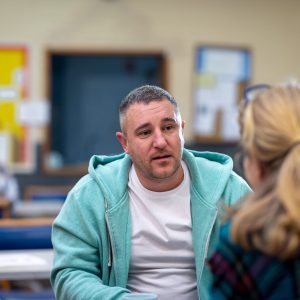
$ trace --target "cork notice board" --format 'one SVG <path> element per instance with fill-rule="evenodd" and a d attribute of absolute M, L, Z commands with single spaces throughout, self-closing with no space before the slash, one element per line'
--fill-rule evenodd
<path fill-rule="evenodd" d="M 197 47 L 196 51 L 194 77 L 193 92 L 193 126 L 194 140 L 197 142 L 234 142 L 239 139 L 239 132 L 237 120 L 238 106 L 244 87 L 249 83 L 251 72 L 251 58 L 250 49 L 243 47 L 201 46 L 203 47 Z"/>

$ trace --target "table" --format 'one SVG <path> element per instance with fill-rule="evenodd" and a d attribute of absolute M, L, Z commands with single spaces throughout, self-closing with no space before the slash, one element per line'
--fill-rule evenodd
<path fill-rule="evenodd" d="M 54 254 L 52 249 L 35 249 L 33 250 L 16 250 L 0 251 L 0 279 L 12 280 L 33 279 L 49 279 L 53 261 L 53 256 Z"/>
<path fill-rule="evenodd" d="M 13 207 L 12 212 L 13 217 L 29 218 L 36 217 L 56 217 L 58 214 L 64 202 L 62 201 L 52 200 L 34 201 L 30 201 L 20 200 L 20 201 L 15 202 Z"/>

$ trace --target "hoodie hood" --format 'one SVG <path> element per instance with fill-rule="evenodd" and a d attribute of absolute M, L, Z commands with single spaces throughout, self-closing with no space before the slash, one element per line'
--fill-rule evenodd
<path fill-rule="evenodd" d="M 199 196 L 202 201 L 210 206 L 219 200 L 222 194 L 232 172 L 233 164 L 232 159 L 228 156 L 223 154 L 212 152 L 200 152 L 183 149 L 183 159 L 187 164 L 190 174 L 192 184 L 198 186 L 194 189 L 198 191 Z M 109 208 L 111 208 L 119 202 L 127 193 L 127 186 L 130 167 L 132 163 L 130 156 L 124 153 L 116 156 L 92 156 L 89 163 L 89 174 L 97 183 L 101 189 L 106 200 Z"/>
<path fill-rule="evenodd" d="M 130 167 L 132 163 L 130 156 L 124 153 L 123 154 L 112 156 L 99 156 L 95 155 L 90 158 L 89 166 L 88 171 L 90 175 L 96 182 L 100 188 L 106 201 L 107 208 L 111 208 L 115 205 L 124 197 L 127 192 L 127 187 L 129 172 Z"/>
<path fill-rule="evenodd" d="M 183 151 L 183 159 L 187 164 L 189 168 L 191 177 L 191 181 L 194 186 L 194 191 L 198 190 L 198 195 L 201 200 L 206 204 L 214 206 L 216 203 L 222 196 L 229 180 L 232 175 L 234 174 L 233 169 L 233 162 L 231 158 L 227 155 L 219 153 L 206 151 L 204 152 L 200 152 L 188 150 Z"/>

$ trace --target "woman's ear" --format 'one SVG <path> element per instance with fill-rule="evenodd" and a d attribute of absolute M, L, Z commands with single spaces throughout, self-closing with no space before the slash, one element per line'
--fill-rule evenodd
<path fill-rule="evenodd" d="M 120 143 L 125 153 L 128 153 L 127 140 L 125 136 L 122 132 L 116 132 L 116 135 L 117 139 Z"/>
<path fill-rule="evenodd" d="M 255 189 L 260 185 L 263 180 L 264 182 L 266 175 L 267 177 L 267 170 L 264 164 L 259 161 L 254 157 L 252 155 L 246 154 L 243 163 L 245 176 L 248 182 L 253 189 Z"/>
<path fill-rule="evenodd" d="M 267 178 L 268 173 L 267 169 L 264 163 L 260 162 L 258 162 L 259 168 L 259 173 L 260 179 L 261 181 L 265 180 L 266 176 Z"/>

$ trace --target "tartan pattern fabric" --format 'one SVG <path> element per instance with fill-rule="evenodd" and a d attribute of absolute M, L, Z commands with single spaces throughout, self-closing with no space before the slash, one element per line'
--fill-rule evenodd
<path fill-rule="evenodd" d="M 210 294 L 212 300 L 278 300 L 293 300 L 300 299 L 300 254 L 297 259 L 284 262 L 275 257 L 270 256 L 257 251 L 245 251 L 239 246 L 233 243 L 230 239 L 230 222 L 221 227 L 219 240 L 216 250 L 208 262 L 213 275 L 213 279 Z"/>

